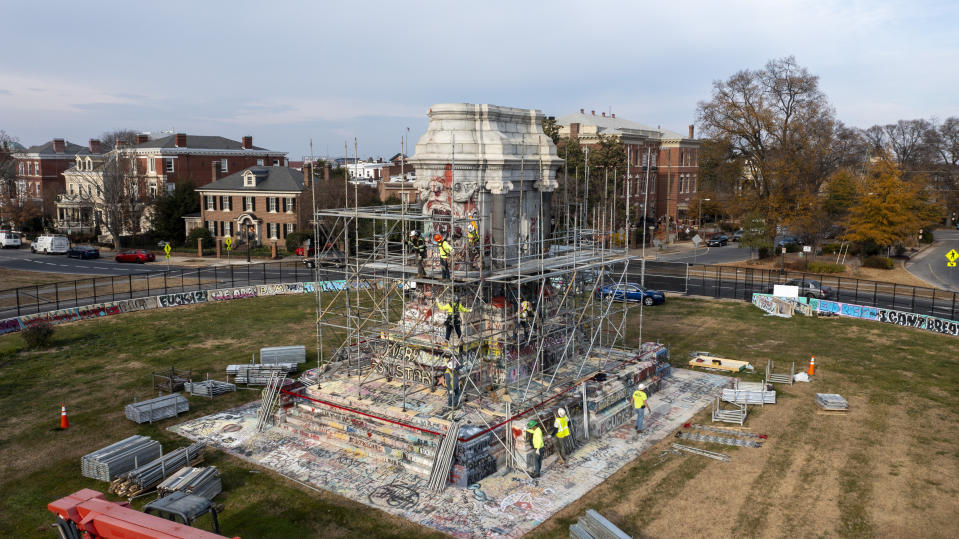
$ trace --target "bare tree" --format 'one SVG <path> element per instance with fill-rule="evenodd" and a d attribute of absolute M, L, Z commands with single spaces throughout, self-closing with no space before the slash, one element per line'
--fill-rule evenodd
<path fill-rule="evenodd" d="M 796 63 L 795 57 L 770 60 L 763 69 L 739 71 L 727 80 L 714 82 L 711 100 L 698 103 L 697 116 L 704 133 L 727 144 L 732 158 L 741 160 L 744 167 L 744 196 L 751 200 L 746 209 L 754 210 L 769 223 L 787 223 L 794 217 L 805 212 L 803 200 L 812 199 L 830 173 L 834 171 L 841 159 L 834 144 L 837 125 L 832 108 L 818 86 L 818 78 Z M 766 226 L 768 236 L 775 234 L 775 227 Z"/>
<path fill-rule="evenodd" d="M 10 225 L 21 230 L 26 222 L 42 214 L 42 208 L 39 202 L 28 196 L 17 184 L 17 152 L 21 149 L 16 138 L 0 129 L 0 224 Z"/>
<path fill-rule="evenodd" d="M 99 140 L 103 143 L 105 148 L 114 148 L 118 142 L 125 145 L 132 146 L 136 144 L 137 135 L 137 131 L 130 129 L 122 128 L 124 129 L 115 129 L 106 131 L 101 135 Z"/>
<path fill-rule="evenodd" d="M 97 162 L 92 170 L 75 172 L 81 178 L 80 198 L 91 205 L 100 225 L 110 233 L 113 239 L 114 248 L 119 249 L 121 235 L 140 233 L 140 222 L 151 201 L 150 194 L 142 177 L 137 174 L 134 158 L 120 149 L 114 149 L 107 153 L 105 157 Z"/>
<path fill-rule="evenodd" d="M 923 163 L 924 141 L 926 134 L 932 126 L 927 120 L 918 119 L 916 120 L 900 120 L 894 124 L 884 125 L 888 147 L 899 166 L 904 169 L 921 167 Z"/>

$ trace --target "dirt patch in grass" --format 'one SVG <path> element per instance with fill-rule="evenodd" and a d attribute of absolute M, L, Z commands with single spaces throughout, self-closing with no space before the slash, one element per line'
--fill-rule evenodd
<path fill-rule="evenodd" d="M 5 268 L 0 268 L 0 282 L 3 289 L 10 289 L 25 286 L 65 281 L 65 277 L 63 274 L 22 270 L 17 270 Z M 88 279 L 95 276 L 83 275 L 70 275 L 70 279 Z"/>
<path fill-rule="evenodd" d="M 911 286 L 924 287 L 928 288 L 934 286 L 929 283 L 920 279 L 907 271 L 899 260 L 893 269 L 888 270 L 860 267 L 857 260 L 851 260 L 847 258 L 847 271 L 829 274 L 829 277 L 852 278 L 871 281 L 885 282 Z M 779 271 L 783 265 L 780 257 L 766 259 L 741 261 L 719 264 L 724 266 L 743 267 Z M 798 271 L 789 269 L 788 265 L 799 260 L 798 253 L 786 254 L 787 269 L 791 272 Z M 813 257 L 809 260 L 835 263 L 835 256 L 831 257 Z"/>

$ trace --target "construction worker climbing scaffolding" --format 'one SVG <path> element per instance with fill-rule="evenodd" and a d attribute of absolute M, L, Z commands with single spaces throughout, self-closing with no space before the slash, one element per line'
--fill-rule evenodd
<path fill-rule="evenodd" d="M 440 310 L 446 313 L 446 319 L 444 323 L 446 330 L 445 336 L 448 343 L 452 333 L 455 330 L 458 339 L 462 341 L 461 318 L 461 313 L 466 312 L 472 312 L 469 308 L 463 306 L 459 297 L 457 295 L 452 302 L 445 303 L 437 301 L 437 305 Z"/>
<path fill-rule="evenodd" d="M 522 300 L 520 304 L 519 313 L 519 323 L 524 331 L 524 341 L 528 341 L 530 337 L 531 321 L 533 314 L 533 310 L 530 301 L 526 300 Z"/>

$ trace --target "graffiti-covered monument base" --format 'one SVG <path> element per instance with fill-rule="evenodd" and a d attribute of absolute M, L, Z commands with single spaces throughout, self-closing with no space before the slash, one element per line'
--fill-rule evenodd
<path fill-rule="evenodd" d="M 719 387 L 727 386 L 728 378 L 716 375 L 677 370 L 661 382 L 659 389 L 651 398 L 652 416 L 647 419 L 644 433 L 637 435 L 630 423 L 584 442 L 571 456 L 567 467 L 563 468 L 552 454 L 544 460 L 542 478 L 532 479 L 520 470 L 499 470 L 464 489 L 448 488 L 440 493 L 428 491 L 426 478 L 406 465 L 386 462 L 370 453 L 366 455 L 346 451 L 327 437 L 303 436 L 279 427 L 254 437 L 258 403 L 198 419 L 173 427 L 174 431 L 191 439 L 202 440 L 225 451 L 313 487 L 341 495 L 457 537 L 520 536 L 588 492 L 652 445 L 665 437 L 710 403 Z M 348 435 L 372 439 L 361 426 L 343 426 Z M 441 427 L 442 422 L 423 424 L 435 428 Z"/>

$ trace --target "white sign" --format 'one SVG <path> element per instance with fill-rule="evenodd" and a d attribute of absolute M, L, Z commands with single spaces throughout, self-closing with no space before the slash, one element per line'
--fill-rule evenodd
<path fill-rule="evenodd" d="M 803 246 L 803 252 L 807 253 L 811 252 L 811 246 Z"/>
<path fill-rule="evenodd" d="M 799 286 L 781 285 L 774 285 L 773 296 L 797 298 L 799 294 Z"/>
<path fill-rule="evenodd" d="M 701 242 L 703 241 L 700 235 L 696 234 L 692 239 L 692 241 L 694 244 L 694 246 L 698 247 Z"/>

